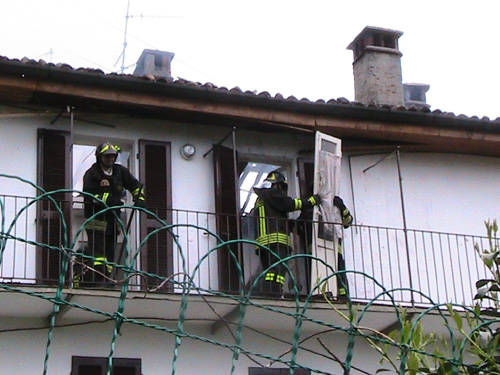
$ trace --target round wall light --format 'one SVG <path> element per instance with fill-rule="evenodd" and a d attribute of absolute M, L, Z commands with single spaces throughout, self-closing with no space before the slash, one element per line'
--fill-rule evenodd
<path fill-rule="evenodd" d="M 187 160 L 191 160 L 194 156 L 196 152 L 196 149 L 194 145 L 190 144 L 186 144 L 182 146 L 180 150 L 180 153 L 183 158 Z"/>

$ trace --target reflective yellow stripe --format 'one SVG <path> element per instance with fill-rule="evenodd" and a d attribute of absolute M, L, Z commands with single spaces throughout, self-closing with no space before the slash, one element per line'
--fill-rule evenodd
<path fill-rule="evenodd" d="M 132 191 L 133 196 L 134 195 L 138 194 L 139 190 L 140 192 L 140 187 L 138 187 Z"/>
<path fill-rule="evenodd" d="M 106 257 L 96 257 L 94 262 L 94 266 L 105 265 L 108 272 L 111 273 L 114 266 L 107 264 L 108 261 Z"/>
<path fill-rule="evenodd" d="M 260 204 L 258 208 L 259 212 L 259 235 L 261 236 L 266 235 L 266 226 L 265 209 L 263 205 L 264 204 Z"/>
<path fill-rule="evenodd" d="M 282 233 L 270 233 L 272 234 L 263 235 L 259 236 L 256 240 L 257 243 L 263 246 L 266 246 L 270 244 L 279 243 L 287 246 L 291 246 L 292 245 L 290 237 L 286 234 Z"/>
<path fill-rule="evenodd" d="M 107 258 L 105 257 L 96 257 L 94 263 L 94 265 L 102 265 L 106 263 L 107 262 Z"/>
<path fill-rule="evenodd" d="M 347 209 L 348 208 L 344 209 L 342 213 L 344 217 L 345 216 L 346 216 L 350 214 L 349 210 Z"/>
<path fill-rule="evenodd" d="M 312 195 L 308 200 L 313 206 L 317 204 L 315 199 Z"/>
<path fill-rule="evenodd" d="M 302 207 L 302 200 L 298 198 L 296 198 L 294 199 L 295 205 L 295 210 L 300 210 Z"/>
<path fill-rule="evenodd" d="M 267 273 L 265 276 L 265 281 L 273 281 L 275 276 L 275 274 L 273 273 Z"/>
<path fill-rule="evenodd" d="M 106 144 L 102 149 L 100 152 L 100 153 L 104 153 L 105 151 L 109 149 L 109 145 Z"/>
<path fill-rule="evenodd" d="M 104 195 L 103 196 L 102 199 L 105 204 L 106 203 L 108 198 L 110 194 L 111 193 L 106 192 L 102 194 Z"/>
<path fill-rule="evenodd" d="M 285 277 L 281 275 L 277 275 L 276 278 L 276 282 L 281 284 L 284 285 L 285 279 Z"/>

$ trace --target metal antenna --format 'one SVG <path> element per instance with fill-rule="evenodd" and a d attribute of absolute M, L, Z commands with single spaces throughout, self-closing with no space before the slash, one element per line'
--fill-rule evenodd
<path fill-rule="evenodd" d="M 125 18 L 124 39 L 123 44 L 123 48 L 121 53 L 118 57 L 114 65 L 115 67 L 121 59 L 121 64 L 120 73 L 123 74 L 125 70 L 130 67 L 135 65 L 136 63 L 125 66 L 125 57 L 126 53 L 127 43 L 128 23 L 130 18 L 142 18 L 140 19 L 149 18 L 184 18 L 181 16 L 173 16 L 151 15 L 145 15 L 141 13 L 140 15 L 132 15 L 129 13 L 130 5 L 130 0 L 127 0 L 127 9 Z"/>
<path fill-rule="evenodd" d="M 125 56 L 127 44 L 127 30 L 128 26 L 129 14 L 130 0 L 128 0 L 127 3 L 127 9 L 125 18 L 125 22 L 124 37 L 123 48 L 121 56 L 122 58 L 122 62 L 121 66 L 120 73 L 123 74 L 125 69 Z"/>

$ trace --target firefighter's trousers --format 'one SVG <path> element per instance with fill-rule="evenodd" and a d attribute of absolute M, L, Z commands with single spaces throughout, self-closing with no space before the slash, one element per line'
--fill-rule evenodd
<path fill-rule="evenodd" d="M 86 255 L 92 256 L 94 260 L 93 262 L 88 262 L 88 264 L 98 272 L 86 272 L 83 278 L 84 283 L 88 282 L 93 283 L 105 281 L 105 277 L 102 274 L 109 276 L 111 273 L 111 266 L 106 266 L 106 262 L 114 262 L 115 258 L 115 249 L 117 238 L 117 231 L 116 220 L 113 214 L 111 212 L 106 214 L 104 220 L 100 220 L 95 223 L 88 223 L 90 224 L 86 229 L 88 241 L 88 245 L 85 251 Z"/>
<path fill-rule="evenodd" d="M 264 294 L 281 294 L 284 286 L 285 278 L 287 271 L 284 263 L 280 263 L 263 274 L 263 279 L 261 291 Z M 289 246 L 279 243 L 273 243 L 268 245 L 268 248 L 274 252 L 280 258 L 276 258 L 271 252 L 262 249 L 259 250 L 263 273 L 270 265 L 276 262 L 287 257 L 291 254 L 291 249 Z"/>

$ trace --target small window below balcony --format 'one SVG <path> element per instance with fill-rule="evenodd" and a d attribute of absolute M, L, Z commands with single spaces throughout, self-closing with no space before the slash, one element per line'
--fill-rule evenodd
<path fill-rule="evenodd" d="M 291 372 L 289 368 L 268 368 L 254 367 L 250 367 L 249 370 L 249 375 L 287 375 Z M 295 368 L 297 369 L 294 369 L 294 374 L 299 375 L 309 375 L 311 374 L 310 370 L 303 369 L 299 368 Z"/>
<path fill-rule="evenodd" d="M 71 375 L 102 375 L 106 374 L 108 358 L 104 357 L 90 357 L 72 356 L 72 368 Z M 121 358 L 113 358 L 112 373 L 114 375 L 141 375 L 141 359 Z"/>

